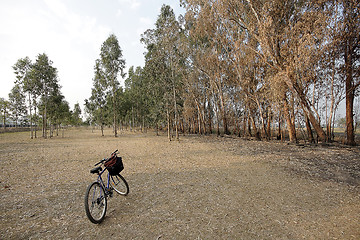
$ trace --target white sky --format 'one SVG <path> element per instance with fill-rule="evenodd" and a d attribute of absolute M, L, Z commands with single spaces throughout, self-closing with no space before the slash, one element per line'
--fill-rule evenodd
<path fill-rule="evenodd" d="M 112 32 L 116 35 L 123 53 L 123 57 L 126 61 L 126 71 L 131 66 L 144 66 L 144 56 L 145 48 L 140 42 L 140 35 L 149 28 L 153 28 L 161 7 L 164 2 L 172 7 L 177 17 L 185 12 L 179 5 L 179 0 L 42 0 L 0 0 L 0 96 L 8 99 L 8 95 L 14 84 L 15 76 L 12 67 L 19 59 L 28 56 L 34 63 L 38 54 L 46 53 L 53 64 L 58 70 L 59 79 L 63 94 L 72 109 L 76 102 L 83 108 L 84 99 L 89 98 L 91 94 L 92 80 L 94 73 L 93 69 L 95 61 L 99 57 L 101 45 Z"/>

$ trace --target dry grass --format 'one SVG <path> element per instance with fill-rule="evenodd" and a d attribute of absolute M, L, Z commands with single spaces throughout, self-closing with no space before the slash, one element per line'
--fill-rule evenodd
<path fill-rule="evenodd" d="M 70 130 L 65 133 L 65 138 L 41 139 L 30 140 L 27 133 L 0 134 L 0 158 L 1 164 L 0 189 L 0 239 L 92 239 L 96 238 L 133 239 L 360 239 L 360 233 L 360 156 L 358 148 L 344 148 L 337 146 L 299 146 L 268 142 L 245 141 L 240 139 L 190 136 L 182 137 L 180 142 L 168 142 L 165 136 L 157 137 L 150 133 L 145 135 L 126 132 L 115 138 L 108 131 L 106 137 L 100 137 L 99 132 L 93 133 L 89 130 Z M 130 194 L 126 197 L 116 195 L 109 200 L 107 216 L 102 224 L 94 225 L 86 218 L 83 202 L 84 193 L 88 184 L 96 178 L 88 173 L 94 163 L 107 155 L 118 148 L 126 166 L 123 175 L 129 182 Z"/>

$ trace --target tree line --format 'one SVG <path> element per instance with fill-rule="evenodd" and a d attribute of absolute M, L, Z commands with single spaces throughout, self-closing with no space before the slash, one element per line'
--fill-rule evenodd
<path fill-rule="evenodd" d="M 42 137 L 47 138 L 48 134 L 48 129 L 50 129 L 49 136 L 53 136 L 56 129 L 56 135 L 61 125 L 77 125 L 82 123 L 80 104 L 75 104 L 74 109 L 71 111 L 68 103 L 61 92 L 61 87 L 59 84 L 58 72 L 49 58 L 45 53 L 37 56 L 34 64 L 29 57 L 21 58 L 12 66 L 16 77 L 15 83 L 8 96 L 8 100 L 4 98 L 0 98 L 0 104 L 2 123 L 2 127 L 5 129 L 7 125 L 12 125 L 16 127 L 21 126 L 30 126 L 30 138 L 37 137 L 37 126 L 41 127 Z M 8 123 L 12 120 L 12 124 Z"/>
<path fill-rule="evenodd" d="M 346 101 L 346 144 L 354 145 L 356 128 L 359 121 L 359 106 L 355 101 L 359 94 L 360 40 L 360 2 L 353 0 L 292 0 L 288 1 L 274 0 L 269 1 L 251 0 L 181 0 L 186 14 L 176 17 L 170 6 L 163 5 L 153 28 L 144 32 L 140 40 L 146 48 L 144 67 L 131 66 L 125 75 L 125 61 L 117 37 L 112 33 L 101 46 L 99 58 L 95 60 L 91 96 L 85 100 L 85 110 L 90 124 L 99 126 L 103 130 L 105 126 L 112 126 L 115 137 L 118 129 L 127 128 L 144 131 L 148 128 L 167 131 L 169 140 L 178 139 L 180 133 L 207 134 L 233 134 L 241 137 L 250 136 L 260 140 L 275 138 L 297 142 L 300 137 L 310 142 L 320 141 L 327 142 L 334 140 L 334 129 L 340 102 Z M 11 96 L 13 119 L 18 119 L 17 112 L 24 112 L 24 108 L 14 109 L 25 104 L 15 104 L 15 97 L 17 91 L 28 96 L 23 102 L 27 102 L 30 122 L 36 121 L 42 125 L 45 132 L 48 124 L 57 125 L 79 120 L 80 107 L 72 113 L 60 90 L 56 69 L 45 54 L 40 54 L 33 65 L 28 58 L 18 60 L 14 67 L 17 80 Z M 120 78 L 125 78 L 124 84 L 120 85 Z"/>
<path fill-rule="evenodd" d="M 124 88 L 113 82 L 114 78 L 112 74 L 123 69 L 125 62 L 122 58 L 122 54 L 108 54 L 114 57 L 114 64 L 111 68 L 104 59 L 105 49 L 103 45 L 100 59 L 96 60 L 94 83 L 91 98 L 86 101 L 87 110 L 93 121 L 102 126 L 108 124 L 111 118 L 114 125 L 136 127 L 143 129 L 147 127 L 167 129 L 170 141 L 172 137 L 179 138 L 179 132 L 203 134 L 213 133 L 222 134 L 235 134 L 239 136 L 252 136 L 258 139 L 276 137 L 280 139 L 287 135 L 290 141 L 297 142 L 300 137 L 305 138 L 310 142 L 319 141 L 325 142 L 332 141 L 334 137 L 334 125 L 340 102 L 345 99 L 346 105 L 346 142 L 351 145 L 355 145 L 355 131 L 359 106 L 354 107 L 354 100 L 359 92 L 360 20 L 359 15 L 360 3 L 354 0 L 330 1 L 326 0 L 308 1 L 293 0 L 289 1 L 274 0 L 270 1 L 248 0 L 184 0 L 180 2 L 186 10 L 185 15 L 177 18 L 170 6 L 163 5 L 153 29 L 149 29 L 142 35 L 141 42 L 146 46 L 145 67 L 130 67 Z M 116 36 L 111 37 L 118 44 Z M 117 60 L 122 63 L 120 69 Z"/>

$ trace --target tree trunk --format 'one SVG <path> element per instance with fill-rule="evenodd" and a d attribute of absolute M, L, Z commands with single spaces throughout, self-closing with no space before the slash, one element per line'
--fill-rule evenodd
<path fill-rule="evenodd" d="M 264 120 L 262 108 L 260 103 L 258 99 L 258 98 L 255 97 L 255 101 L 257 104 L 259 111 L 259 113 L 262 125 L 262 130 L 265 138 L 266 136 L 267 140 L 268 138 L 266 130 L 265 122 Z"/>
<path fill-rule="evenodd" d="M 43 118 L 43 137 L 46 138 L 47 138 L 47 108 L 45 103 Z"/>
<path fill-rule="evenodd" d="M 167 126 L 168 140 L 171 141 L 170 126 L 170 116 L 169 109 L 168 106 L 166 110 L 167 114 Z"/>
<path fill-rule="evenodd" d="M 332 124 L 333 118 L 332 120 L 334 109 L 335 104 L 334 87 L 334 78 L 335 68 L 333 71 L 333 74 L 331 82 L 331 96 L 330 111 L 327 123 L 327 139 L 329 143 L 332 139 Z"/>
<path fill-rule="evenodd" d="M 286 82 L 287 85 L 292 92 L 294 94 L 298 97 L 302 106 L 304 111 L 307 115 L 312 125 L 318 136 L 322 142 L 326 142 L 327 138 L 325 133 L 320 124 L 320 123 L 315 117 L 312 111 L 309 103 L 306 96 L 299 85 L 297 84 L 295 80 L 291 80 L 291 77 L 289 77 Z"/>
<path fill-rule="evenodd" d="M 35 121 L 34 132 L 34 137 L 37 138 L 37 124 Z M 36 110 L 37 106 L 38 105 L 34 104 L 34 115 L 36 118 Z"/>
<path fill-rule="evenodd" d="M 271 108 L 269 105 L 268 109 L 268 113 L 267 128 L 268 140 L 272 139 L 271 138 L 271 134 L 272 136 L 271 131 L 271 127 L 272 115 Z"/>
<path fill-rule="evenodd" d="M 117 129 L 116 114 L 114 110 L 113 120 L 114 134 L 115 137 L 117 137 Z"/>
<path fill-rule="evenodd" d="M 254 117 L 252 115 L 250 116 L 253 129 L 255 133 L 255 136 L 257 140 L 261 140 L 260 134 L 256 125 Z"/>
<path fill-rule="evenodd" d="M 226 113 L 225 105 L 223 97 L 223 94 L 221 90 L 220 97 L 221 109 L 223 124 L 224 129 L 224 133 L 225 135 L 229 135 L 230 133 L 229 128 L 228 130 L 228 125 Z"/>
<path fill-rule="evenodd" d="M 175 120 L 174 118 L 175 124 L 174 122 L 175 126 L 176 140 L 179 140 L 178 125 L 178 121 L 177 117 L 178 119 L 177 112 L 177 106 L 176 95 L 175 86 L 173 86 L 173 90 L 174 106 L 174 114 Z"/>
<path fill-rule="evenodd" d="M 345 55 L 346 87 L 346 144 L 351 145 L 355 145 L 355 136 L 354 132 L 353 115 L 354 93 L 355 93 L 353 85 L 353 81 L 352 60 L 352 52 L 351 48 L 352 44 L 351 39 L 346 41 L 345 51 Z"/>
<path fill-rule="evenodd" d="M 283 119 L 282 118 L 282 112 L 280 109 L 279 113 L 278 122 L 278 129 L 277 140 L 283 140 L 282 137 L 282 127 L 281 127 Z"/>
<path fill-rule="evenodd" d="M 29 107 L 30 123 L 30 138 L 33 139 L 33 125 L 32 127 L 33 123 L 32 120 L 33 120 L 32 116 L 32 112 L 31 99 L 31 95 L 29 91 Z"/>
<path fill-rule="evenodd" d="M 297 142 L 296 133 L 295 124 L 294 126 L 292 119 L 291 121 L 290 111 L 287 99 L 286 100 L 286 95 L 283 101 L 284 101 L 284 109 L 285 117 L 289 134 L 289 141 L 292 142 Z"/>
<path fill-rule="evenodd" d="M 306 112 L 304 113 L 305 117 L 305 121 L 307 132 L 308 137 L 308 141 L 311 143 L 315 143 L 315 141 L 311 127 L 309 119 L 306 113 Z"/>

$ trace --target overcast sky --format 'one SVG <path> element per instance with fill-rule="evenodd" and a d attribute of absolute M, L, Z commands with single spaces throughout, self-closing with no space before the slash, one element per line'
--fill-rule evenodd
<path fill-rule="evenodd" d="M 173 8 L 177 17 L 185 12 L 179 5 L 179 0 L 41 0 L 0 0 L 0 97 L 8 98 L 8 94 L 14 85 L 15 75 L 12 68 L 16 61 L 27 56 L 34 62 L 38 54 L 46 53 L 53 62 L 53 66 L 57 68 L 62 92 L 72 109 L 75 103 L 79 103 L 83 108 L 84 99 L 90 98 L 95 60 L 99 57 L 101 45 L 111 33 L 115 34 L 123 51 L 123 56 L 126 61 L 126 71 L 131 66 L 144 66 L 144 47 L 140 42 L 140 35 L 149 28 L 153 28 L 161 7 L 164 2 Z"/>

